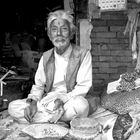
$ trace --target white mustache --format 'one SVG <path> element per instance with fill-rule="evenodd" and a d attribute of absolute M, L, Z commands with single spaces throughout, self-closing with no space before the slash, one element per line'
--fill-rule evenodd
<path fill-rule="evenodd" d="M 55 40 L 53 41 L 65 41 L 67 39 L 63 37 L 57 37 L 53 39 Z"/>
<path fill-rule="evenodd" d="M 58 38 L 54 38 L 52 42 L 53 42 L 54 46 L 59 47 L 63 46 L 67 44 L 69 42 L 67 38 L 60 38 L 62 39 Z"/>

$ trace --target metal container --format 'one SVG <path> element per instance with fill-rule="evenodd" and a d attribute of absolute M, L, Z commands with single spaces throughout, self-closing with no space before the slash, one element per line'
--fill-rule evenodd
<path fill-rule="evenodd" d="M 3 99 L 2 102 L 2 107 L 4 108 L 8 108 L 8 99 Z"/>

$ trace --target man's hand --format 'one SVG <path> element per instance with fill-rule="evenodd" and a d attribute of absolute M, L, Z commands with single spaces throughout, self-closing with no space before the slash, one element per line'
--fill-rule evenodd
<path fill-rule="evenodd" d="M 55 105 L 53 109 L 55 112 L 52 117 L 49 121 L 51 123 L 56 123 L 60 120 L 64 113 L 64 109 L 63 105 L 64 105 L 63 101 L 61 99 L 57 99 L 54 101 Z"/>
<path fill-rule="evenodd" d="M 29 106 L 27 106 L 24 110 L 24 116 L 26 120 L 30 123 L 34 122 L 33 121 L 33 118 L 37 111 L 37 101 L 36 101 L 32 100 L 34 101 L 29 102 Z M 28 104 L 28 101 L 27 102 Z"/>
<path fill-rule="evenodd" d="M 54 102 L 55 105 L 54 106 L 53 111 L 60 109 L 62 107 L 63 107 L 64 104 L 62 100 L 57 98 Z"/>
<path fill-rule="evenodd" d="M 51 123 L 56 123 L 60 120 L 64 113 L 64 108 L 63 107 L 59 107 L 61 108 L 57 109 L 55 113 L 49 121 Z"/>
<path fill-rule="evenodd" d="M 60 114 L 56 113 L 56 115 L 55 113 L 49 121 L 51 123 L 57 123 L 57 121 L 61 118 Z"/>

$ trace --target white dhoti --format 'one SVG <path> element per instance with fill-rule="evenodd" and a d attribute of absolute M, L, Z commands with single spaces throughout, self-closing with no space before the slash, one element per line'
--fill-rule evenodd
<path fill-rule="evenodd" d="M 88 114 L 89 110 L 89 106 L 88 102 L 84 97 L 80 96 L 77 96 L 72 98 L 64 104 L 64 108 L 65 112 L 61 119 L 64 121 L 69 121 L 76 116 L 82 117 L 86 117 Z M 47 109 L 52 111 L 54 106 L 54 99 L 46 100 L 47 101 L 45 105 L 45 109 L 44 108 L 43 105 L 44 107 L 45 98 L 44 98 L 39 102 L 37 102 L 37 108 L 38 110 L 33 119 L 35 123 L 44 122 L 48 122 L 48 120 L 53 116 L 44 110 Z M 27 123 L 26 119 L 24 117 L 24 110 L 29 104 L 26 103 L 26 99 L 21 99 L 13 101 L 9 104 L 8 110 L 9 114 L 15 119 L 23 123 Z"/>

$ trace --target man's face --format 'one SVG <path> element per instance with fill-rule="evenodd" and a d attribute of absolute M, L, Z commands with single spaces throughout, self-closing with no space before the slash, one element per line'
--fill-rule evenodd
<path fill-rule="evenodd" d="M 66 20 L 58 19 L 56 20 L 54 20 L 51 25 L 50 28 L 50 33 L 49 35 L 52 42 L 56 48 L 57 49 L 61 51 L 62 51 L 62 53 L 66 50 L 69 45 L 70 41 L 70 28 L 69 24 Z"/>

